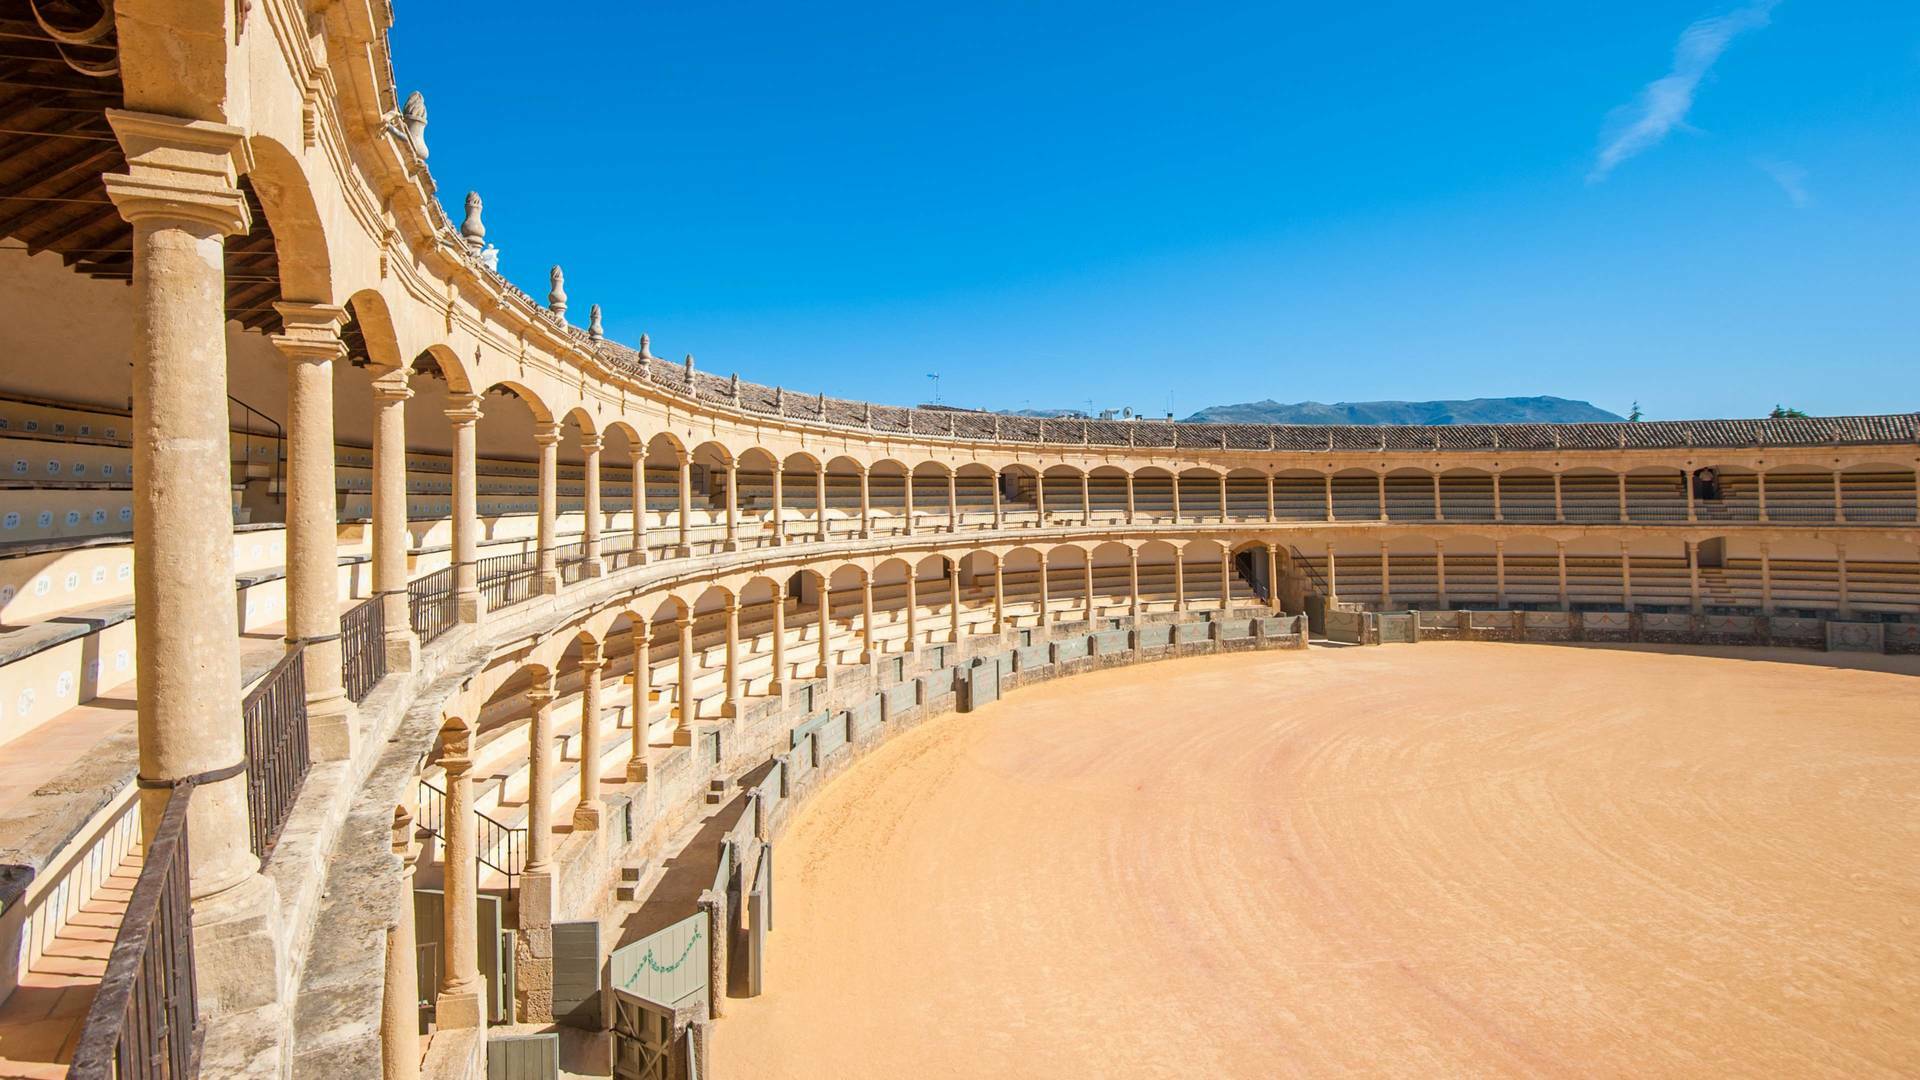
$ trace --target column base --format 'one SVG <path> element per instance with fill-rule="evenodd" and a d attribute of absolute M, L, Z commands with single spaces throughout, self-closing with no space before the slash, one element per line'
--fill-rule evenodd
<path fill-rule="evenodd" d="M 584 573 L 586 577 L 593 578 L 604 577 L 609 572 L 603 558 L 596 556 L 588 559 L 584 566 Z"/>
<path fill-rule="evenodd" d="M 487 1016 L 484 1007 L 484 995 L 485 983 L 482 978 L 475 987 L 443 990 L 435 997 L 435 1026 L 441 1029 L 473 1029 L 486 1027 Z M 441 1040 L 435 1039 L 434 1045 L 438 1045 Z"/>
<path fill-rule="evenodd" d="M 545 1024 L 553 1021 L 552 1000 L 553 990 L 552 915 L 554 885 L 551 867 L 522 872 L 518 899 L 519 913 L 515 949 L 514 987 L 516 1022 Z"/>
<path fill-rule="evenodd" d="M 257 872 L 231 888 L 193 903 L 194 950 L 199 1007 L 203 1018 L 277 1004 L 284 977 L 282 939 L 285 931 L 281 924 L 279 898 L 271 881 Z"/>
<path fill-rule="evenodd" d="M 460 592 L 456 594 L 456 605 L 458 613 L 458 622 L 465 625 L 478 625 L 483 619 L 485 612 L 485 603 L 480 593 L 476 590 L 471 592 Z"/>
<path fill-rule="evenodd" d="M 730 719 L 737 718 L 739 714 L 739 708 L 736 702 L 732 701 L 724 701 L 721 706 L 720 713 L 720 717 Z"/>
<path fill-rule="evenodd" d="M 537 583 L 537 590 L 540 595 L 558 595 L 562 587 L 562 581 L 557 570 L 549 571 L 543 570 L 538 574 Z"/>
<path fill-rule="evenodd" d="M 786 683 L 782 680 L 774 680 L 769 684 L 768 691 L 769 696 L 784 703 L 787 688 Z"/>
<path fill-rule="evenodd" d="M 645 757 L 630 759 L 626 767 L 625 775 L 627 783 L 647 783 L 650 777 L 651 763 L 650 758 Z"/>
<path fill-rule="evenodd" d="M 740 545 L 737 539 L 729 538 L 723 542 L 722 549 L 725 552 L 737 552 L 741 550 Z"/>
<path fill-rule="evenodd" d="M 679 727 L 672 733 L 672 744 L 676 746 L 691 746 L 693 742 L 693 733 L 689 728 Z"/>
<path fill-rule="evenodd" d="M 414 670 L 418 659 L 418 644 L 416 635 L 408 628 L 397 631 L 389 631 L 384 641 L 386 667 L 389 673 L 406 672 Z"/>
<path fill-rule="evenodd" d="M 580 803 L 575 807 L 572 819 L 572 825 L 575 832 L 590 832 L 598 829 L 602 820 L 602 811 L 600 806 L 596 804 Z"/>
<path fill-rule="evenodd" d="M 306 702 L 307 724 L 311 760 L 315 762 L 345 760 L 351 759 L 354 751 L 356 720 L 356 709 L 343 691 L 335 691 L 326 698 L 310 699 Z"/>
<path fill-rule="evenodd" d="M 692 556 L 693 552 L 690 544 L 683 543 L 675 545 L 671 550 L 674 556 L 680 558 L 687 558 Z"/>

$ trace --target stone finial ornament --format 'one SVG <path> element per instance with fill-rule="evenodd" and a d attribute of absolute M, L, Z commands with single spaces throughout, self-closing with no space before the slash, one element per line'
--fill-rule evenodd
<path fill-rule="evenodd" d="M 485 246 L 486 229 L 482 220 L 483 202 L 477 192 L 469 191 L 465 197 L 465 216 L 459 231 L 471 253 L 479 254 Z"/>
<path fill-rule="evenodd" d="M 423 162 L 428 159 L 428 149 L 424 136 L 428 121 L 428 115 L 423 96 L 419 91 L 414 91 L 408 97 L 403 105 L 401 118 L 404 132 L 409 145 L 416 157 Z"/>
<path fill-rule="evenodd" d="M 737 373 L 733 373 L 730 378 L 729 385 L 729 389 L 730 399 L 733 404 L 738 405 L 740 401 L 740 378 Z"/>
<path fill-rule="evenodd" d="M 873 424 L 872 409 L 872 403 L 863 403 L 862 417 L 864 426 L 871 428 Z"/>
<path fill-rule="evenodd" d="M 639 358 L 643 360 L 648 360 L 655 359 L 650 351 L 650 336 L 644 332 L 641 336 L 639 346 Z"/>
<path fill-rule="evenodd" d="M 827 411 L 826 405 L 827 401 L 827 395 L 823 390 L 818 396 L 818 406 L 819 414 L 822 419 L 826 419 Z"/>
<path fill-rule="evenodd" d="M 549 309 L 556 315 L 564 316 L 567 309 L 567 296 L 564 290 L 564 275 L 561 267 L 555 264 L 550 271 L 550 290 L 548 298 Z"/>
<path fill-rule="evenodd" d="M 685 372 L 684 376 L 686 385 L 690 388 L 695 385 L 695 359 L 692 353 L 686 355 L 684 362 Z"/>
<path fill-rule="evenodd" d="M 603 340 L 604 336 L 601 307 L 597 304 L 590 305 L 588 335 L 590 340 L 596 342 Z"/>
<path fill-rule="evenodd" d="M 784 388 L 776 386 L 774 394 L 775 412 L 784 412 L 785 399 Z"/>

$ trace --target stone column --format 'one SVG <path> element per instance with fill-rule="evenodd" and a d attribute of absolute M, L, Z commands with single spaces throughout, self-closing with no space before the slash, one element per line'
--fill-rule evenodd
<path fill-rule="evenodd" d="M 1495 522 L 1504 522 L 1504 517 L 1502 504 L 1501 481 L 1501 473 L 1492 473 L 1492 484 L 1493 516 Z"/>
<path fill-rule="evenodd" d="M 1432 476 L 1432 487 L 1434 507 L 1434 517 L 1436 521 L 1446 521 L 1442 492 L 1441 479 L 1439 474 L 1435 472 Z"/>
<path fill-rule="evenodd" d="M 633 458 L 630 477 L 632 510 L 631 532 L 634 564 L 643 564 L 649 561 L 647 521 L 647 488 L 644 446 L 636 441 L 632 454 Z"/>
<path fill-rule="evenodd" d="M 1324 478 L 1325 520 L 1331 522 L 1336 519 L 1333 489 L 1333 476 L 1329 474 Z"/>
<path fill-rule="evenodd" d="M 347 352 L 338 332 L 346 311 L 332 305 L 284 302 L 276 304 L 284 329 L 269 339 L 290 363 L 288 371 L 286 541 L 287 545 L 287 650 L 305 650 L 304 673 L 309 741 L 314 761 L 343 760 L 353 756 L 354 711 L 343 686 L 333 421 L 333 362 Z"/>
<path fill-rule="evenodd" d="M 1080 485 L 1083 508 L 1083 524 L 1091 525 L 1093 520 L 1090 493 L 1090 478 L 1087 471 L 1083 469 L 1080 476 Z"/>
<path fill-rule="evenodd" d="M 1758 521 L 1765 524 L 1770 520 L 1767 502 L 1766 485 L 1766 473 L 1761 470 L 1756 470 L 1758 509 Z"/>
<path fill-rule="evenodd" d="M 1697 542 L 1688 539 L 1685 543 L 1688 564 L 1690 610 L 1697 615 L 1701 613 L 1702 609 L 1699 574 L 1699 556 Z"/>
<path fill-rule="evenodd" d="M 418 642 L 410 624 L 408 561 L 409 546 L 404 402 L 412 396 L 406 368 L 387 369 L 373 380 L 375 423 L 373 454 L 373 587 L 381 599 L 386 663 L 389 672 L 409 671 L 414 667 Z"/>
<path fill-rule="evenodd" d="M 584 573 L 591 577 L 603 576 L 606 571 L 601 548 L 602 510 L 602 495 L 600 469 L 600 456 L 604 443 L 601 436 L 582 433 L 584 491 L 583 554 L 586 559 Z"/>
<path fill-rule="evenodd" d="M 687 557 L 691 555 L 690 535 L 691 515 L 691 459 L 685 452 L 677 452 L 678 484 L 678 539 L 676 555 L 680 557 Z"/>
<path fill-rule="evenodd" d="M 1504 540 L 1495 540 L 1496 607 L 1504 608 L 1507 603 L 1504 564 Z"/>
<path fill-rule="evenodd" d="M 1634 610 L 1629 547 L 1628 542 L 1623 540 L 1620 544 L 1620 556 L 1622 580 L 1622 599 L 1624 608 L 1630 612 Z"/>
<path fill-rule="evenodd" d="M 740 715 L 740 689 L 738 671 L 739 627 L 739 602 L 736 596 L 729 595 L 725 602 L 725 640 L 722 717 L 735 718 Z"/>
<path fill-rule="evenodd" d="M 242 131 L 223 125 L 108 109 L 106 114 L 127 157 L 129 173 L 103 176 L 109 198 L 133 228 L 132 446 L 135 473 L 134 602 L 141 615 L 136 644 L 138 671 L 164 675 L 144 681 L 136 700 L 139 778 L 157 784 L 236 768 L 245 762 L 239 654 L 235 615 L 223 262 L 223 238 L 248 231 L 251 215 L 235 178 L 252 165 Z M 247 777 L 239 772 L 198 784 L 189 807 L 190 881 L 203 1008 L 242 1008 L 275 1002 L 280 979 L 277 904 L 250 845 Z M 140 791 L 142 820 L 151 837 L 170 793 L 163 785 Z"/>
<path fill-rule="evenodd" d="M 1184 585 L 1184 545 L 1174 545 L 1175 554 L 1174 567 L 1176 596 L 1174 606 L 1175 612 L 1184 612 L 1186 608 L 1186 601 Z"/>
<path fill-rule="evenodd" d="M 1229 520 L 1228 499 L 1228 475 L 1223 471 L 1219 480 L 1219 490 L 1220 522 L 1224 524 Z"/>
<path fill-rule="evenodd" d="M 441 947 L 444 952 L 443 977 L 436 1000 L 436 1024 L 443 1029 L 486 1027 L 489 1015 L 484 1003 L 487 985 L 479 970 L 477 911 L 477 872 L 478 824 L 474 803 L 470 760 L 471 734 L 464 724 L 456 720 L 443 729 L 440 763 L 445 773 L 446 789 L 442 811 L 444 899 L 442 917 Z"/>
<path fill-rule="evenodd" d="M 1093 554 L 1090 549 L 1085 555 L 1084 570 L 1084 578 L 1087 618 L 1090 624 L 1096 617 L 1094 582 Z"/>
<path fill-rule="evenodd" d="M 873 628 L 874 613 L 872 571 L 863 571 L 861 583 L 861 631 L 862 649 L 860 660 L 861 665 L 871 665 L 875 655 Z"/>
<path fill-rule="evenodd" d="M 1566 520 L 1564 510 L 1562 478 L 1561 473 L 1555 472 L 1553 476 L 1554 500 L 1555 521 L 1563 524 Z"/>
<path fill-rule="evenodd" d="M 574 832 L 596 831 L 602 819 L 600 796 L 602 775 L 601 764 L 602 753 L 600 723 L 603 712 L 601 674 L 606 662 L 600 644 L 594 643 L 583 648 L 580 664 L 583 680 L 583 687 L 578 798 L 572 821 Z"/>
<path fill-rule="evenodd" d="M 1326 600 L 1330 607 L 1337 602 L 1337 569 L 1335 547 L 1330 541 L 1326 546 L 1327 575 L 1326 582 L 1328 593 Z"/>
<path fill-rule="evenodd" d="M 1691 469 L 1682 469 L 1682 482 L 1686 501 L 1687 515 L 1686 520 L 1690 522 L 1697 521 L 1693 477 Z M 1836 504 L 1838 495 L 1837 486 L 1837 473 L 1836 476 Z"/>
<path fill-rule="evenodd" d="M 824 462 L 816 473 L 816 536 L 819 541 L 826 541 L 829 537 L 826 491 L 826 473 Z"/>
<path fill-rule="evenodd" d="M 1838 523 L 1846 523 L 1848 519 L 1845 512 L 1841 472 L 1837 469 L 1833 474 L 1832 485 L 1834 508 L 1834 520 Z M 1692 520 L 1691 507 L 1689 520 Z"/>
<path fill-rule="evenodd" d="M 776 584 L 772 608 L 771 653 L 772 675 L 768 693 L 778 701 L 784 701 L 788 671 L 785 655 L 785 607 L 786 599 L 784 586 Z"/>
<path fill-rule="evenodd" d="M 1135 487 L 1135 477 L 1130 471 L 1126 476 L 1126 523 L 1130 525 L 1135 524 L 1136 514 Z"/>
<path fill-rule="evenodd" d="M 1220 565 L 1220 572 L 1221 582 L 1220 587 L 1221 611 L 1226 612 L 1231 606 L 1232 557 L 1223 544 Z"/>
<path fill-rule="evenodd" d="M 1843 618 L 1852 615 L 1846 548 L 1844 544 L 1836 544 L 1837 595 L 1838 613 Z"/>
<path fill-rule="evenodd" d="M 535 422 L 533 438 L 539 453 L 539 476 L 537 558 L 538 589 L 542 594 L 551 595 L 559 593 L 560 579 L 557 567 L 557 447 L 560 440 L 560 424 Z"/>
<path fill-rule="evenodd" d="M 1774 610 L 1770 564 L 1770 545 L 1764 541 L 1759 544 L 1762 603 L 1763 614 L 1770 616 L 1774 614 Z"/>
<path fill-rule="evenodd" d="M 519 878 L 515 971 L 516 1020 L 523 1023 L 549 1023 L 552 1017 L 552 920 L 557 870 L 553 861 L 553 796 L 555 792 L 555 745 L 552 710 L 555 693 L 554 674 L 547 670 L 525 694 L 530 705 L 527 834 L 525 862 Z"/>
<path fill-rule="evenodd" d="M 958 533 L 960 526 L 960 520 L 957 496 L 957 472 L 950 469 L 947 475 L 947 497 L 949 516 L 949 526 L 947 531 L 951 533 Z"/>
<path fill-rule="evenodd" d="M 1564 541 L 1556 541 L 1558 596 L 1560 608 L 1564 611 L 1570 610 L 1570 604 L 1568 587 L 1565 545 Z"/>
<path fill-rule="evenodd" d="M 1273 472 L 1269 471 L 1265 478 L 1265 487 L 1267 514 L 1266 520 L 1271 524 L 1278 521 L 1275 489 L 1276 481 Z"/>
<path fill-rule="evenodd" d="M 1003 577 L 1004 557 L 996 555 L 994 560 L 993 633 L 998 635 L 1005 633 L 1004 581 Z"/>
<path fill-rule="evenodd" d="M 1268 606 L 1275 611 L 1284 611 L 1284 605 L 1280 584 L 1278 547 L 1276 543 L 1269 542 L 1264 545 L 1267 558 L 1268 596 Z"/>
<path fill-rule="evenodd" d="M 1618 515 L 1621 522 L 1625 523 L 1631 521 L 1627 485 L 1627 474 L 1623 472 L 1617 475 L 1617 491 Z"/>
<path fill-rule="evenodd" d="M 961 595 L 958 560 L 948 560 L 950 617 L 949 642 L 958 642 L 961 638 Z"/>
<path fill-rule="evenodd" d="M 1039 626 L 1044 630 L 1049 624 L 1048 614 L 1049 602 L 1049 585 L 1048 578 L 1049 552 L 1042 552 L 1041 556 L 1039 576 Z"/>
<path fill-rule="evenodd" d="M 413 896 L 418 849 L 413 840 L 413 815 L 405 805 L 395 807 L 390 846 L 400 866 L 394 922 L 386 936 L 380 1037 L 383 1080 L 418 1080 L 421 1058 L 419 1031 L 417 952 Z"/>
<path fill-rule="evenodd" d="M 992 483 L 992 500 L 993 526 L 996 531 L 1004 527 L 1003 511 L 1001 493 L 1001 474 L 996 470 Z"/>
<path fill-rule="evenodd" d="M 678 613 L 677 620 L 679 652 L 678 657 L 678 684 L 676 690 L 677 710 L 676 725 L 673 740 L 675 746 L 692 746 L 692 727 L 696 720 L 697 705 L 693 697 L 696 658 L 694 652 L 694 613 L 689 605 Z"/>
<path fill-rule="evenodd" d="M 862 539 L 871 538 L 872 524 L 870 485 L 870 469 L 862 464 L 859 469 L 860 526 L 858 536 Z"/>
<path fill-rule="evenodd" d="M 726 466 L 725 531 L 723 550 L 730 552 L 739 550 L 737 530 L 738 480 L 738 467 L 736 461 L 729 461 Z"/>
<path fill-rule="evenodd" d="M 780 546 L 785 543 L 783 515 L 784 508 L 783 475 L 784 470 L 782 463 L 776 462 L 772 471 L 772 503 L 770 517 L 773 545 Z"/>
<path fill-rule="evenodd" d="M 552 704 L 555 696 L 554 677 L 550 671 L 540 676 L 525 694 L 532 712 L 529 727 L 529 761 L 526 874 L 551 874 L 553 839 L 552 798 L 554 791 L 554 742 Z"/>
<path fill-rule="evenodd" d="M 1141 599 L 1139 583 L 1139 557 L 1137 548 L 1129 547 L 1129 611 L 1130 621 L 1137 630 L 1141 617 Z"/>
<path fill-rule="evenodd" d="M 915 536 L 913 474 L 910 469 L 904 474 L 903 503 L 904 525 L 904 535 Z"/>
<path fill-rule="evenodd" d="M 832 662 L 831 641 L 831 582 L 827 574 L 821 573 L 818 594 L 818 660 L 815 678 L 825 681 L 829 689 L 831 685 Z"/>
<path fill-rule="evenodd" d="M 907 640 L 906 651 L 910 654 L 917 650 L 919 642 L 918 627 L 918 614 L 917 565 L 910 562 L 906 579 L 906 624 Z"/>
<path fill-rule="evenodd" d="M 1435 554 L 1436 564 L 1436 576 L 1437 602 L 1442 609 L 1450 607 L 1447 588 L 1444 549 L 1444 542 L 1436 540 Z"/>
<path fill-rule="evenodd" d="M 1178 472 L 1173 472 L 1171 479 L 1171 498 L 1173 519 L 1172 523 L 1177 526 L 1181 523 L 1180 477 Z"/>
<path fill-rule="evenodd" d="M 1391 609 L 1392 605 L 1392 599 L 1390 577 L 1390 554 L 1387 542 L 1380 542 L 1380 570 L 1381 578 L 1380 605 L 1383 610 Z"/>
<path fill-rule="evenodd" d="M 1045 496 L 1044 483 L 1044 468 L 1036 468 L 1036 483 L 1035 487 L 1036 509 L 1036 527 L 1044 527 L 1048 519 Z"/>
<path fill-rule="evenodd" d="M 651 625 L 645 621 L 636 619 L 631 622 L 633 665 L 631 679 L 631 743 L 626 775 L 628 782 L 646 782 L 650 776 L 650 745 L 649 741 L 651 688 L 650 647 Z"/>
<path fill-rule="evenodd" d="M 479 394 L 452 394 L 446 414 L 452 426 L 454 450 L 453 474 L 452 555 L 455 574 L 456 601 L 461 623 L 478 627 L 484 617 L 485 605 L 478 587 L 478 543 L 480 532 L 477 511 L 477 422 L 481 415 Z"/>
<path fill-rule="evenodd" d="M 1376 473 L 1376 481 L 1378 508 L 1378 520 L 1383 521 L 1389 520 L 1386 491 L 1385 478 L 1385 473 Z"/>

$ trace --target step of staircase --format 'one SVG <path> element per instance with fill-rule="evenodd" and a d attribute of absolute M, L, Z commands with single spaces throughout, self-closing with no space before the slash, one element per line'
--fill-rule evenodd
<path fill-rule="evenodd" d="M 0 1008 L 0 1078 L 64 1078 L 81 1028 L 102 976 L 141 865 L 140 855 L 132 852 L 82 909 L 74 914 L 25 973 Z"/>

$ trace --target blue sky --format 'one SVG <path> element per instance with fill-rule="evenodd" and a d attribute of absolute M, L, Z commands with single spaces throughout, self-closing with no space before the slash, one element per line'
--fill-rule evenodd
<path fill-rule="evenodd" d="M 399 89 L 426 93 L 432 168 L 456 222 L 465 191 L 478 189 L 505 274 L 542 298 L 549 265 L 562 264 L 576 322 L 598 301 L 610 335 L 632 344 L 647 331 L 658 354 L 796 389 L 896 403 L 926 400 L 938 371 L 945 401 L 990 408 L 1130 406 L 1153 413 L 1264 398 L 1325 401 L 1556 394 L 1659 417 L 1758 416 L 1777 402 L 1824 414 L 1920 409 L 1920 6 L 1909 1 L 1588 4 L 1372 5 L 997 3 L 951 5 L 607 4 L 592 12 L 481 0 L 444 19 L 425 5 L 399 3 L 393 41 Z"/>

